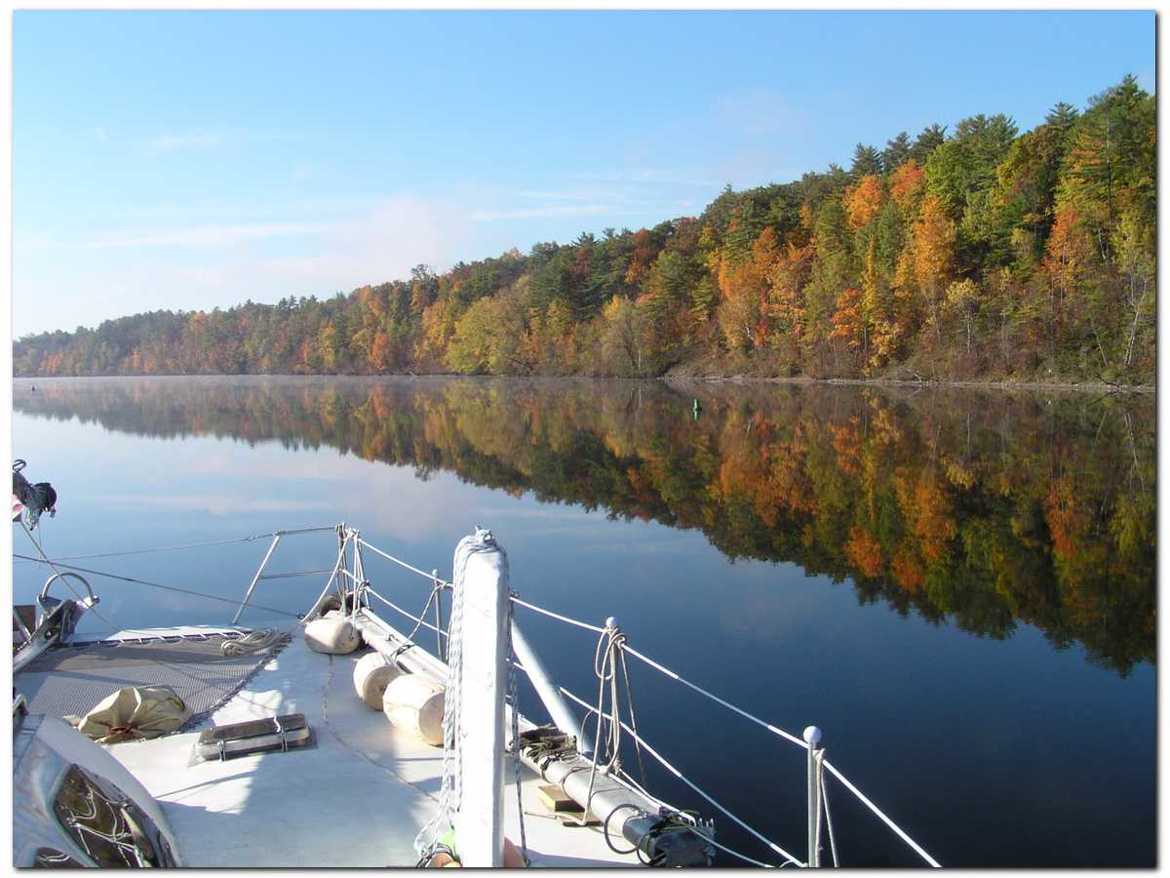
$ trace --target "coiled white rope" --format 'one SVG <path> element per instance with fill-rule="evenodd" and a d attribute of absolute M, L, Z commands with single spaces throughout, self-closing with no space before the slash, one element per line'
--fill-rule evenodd
<path fill-rule="evenodd" d="M 620 721 L 617 685 L 617 657 L 625 636 L 611 619 L 599 637 L 594 656 L 594 672 L 598 682 L 598 698 L 595 713 L 597 718 L 588 789 L 579 824 L 584 827 L 588 821 L 597 774 L 600 769 L 605 775 L 620 769 L 620 745 L 622 725 Z M 606 739 L 607 761 L 604 766 L 600 766 L 602 729 L 606 719 L 610 722 Z M 607 682 L 610 690 L 610 713 L 607 718 L 604 708 L 605 694 Z"/>
<path fill-rule="evenodd" d="M 220 649 L 222 655 L 229 656 L 238 656 L 260 652 L 281 642 L 287 637 L 287 633 L 275 628 L 266 628 L 253 631 L 237 639 L 222 641 Z"/>

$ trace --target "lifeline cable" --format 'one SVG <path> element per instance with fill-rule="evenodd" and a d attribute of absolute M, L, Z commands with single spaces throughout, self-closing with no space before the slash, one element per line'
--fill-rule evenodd
<path fill-rule="evenodd" d="M 239 601 L 232 599 L 131 577 L 91 569 L 69 564 L 61 564 L 24 555 L 14 553 L 13 558 L 47 564 L 51 567 L 59 566 L 64 569 L 147 586 L 230 604 L 238 607 Z M 252 603 L 250 606 L 293 618 L 300 618 L 298 614 L 283 610 Z M 99 615 L 109 624 L 113 623 Z"/>

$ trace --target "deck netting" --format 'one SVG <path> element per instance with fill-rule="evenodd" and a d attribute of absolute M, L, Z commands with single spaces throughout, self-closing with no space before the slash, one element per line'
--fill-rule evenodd
<path fill-rule="evenodd" d="M 14 677 L 14 686 L 28 700 L 30 712 L 55 716 L 84 715 L 105 697 L 125 687 L 140 686 L 170 686 L 194 712 L 186 727 L 194 726 L 234 695 L 260 667 L 288 642 L 257 653 L 234 656 L 222 654 L 222 644 L 237 637 L 219 634 L 154 638 L 139 641 L 107 641 L 60 646 L 47 651 Z"/>

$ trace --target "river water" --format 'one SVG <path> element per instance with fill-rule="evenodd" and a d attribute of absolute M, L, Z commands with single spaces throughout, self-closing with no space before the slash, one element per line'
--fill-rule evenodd
<path fill-rule="evenodd" d="M 60 495 L 57 517 L 42 524 L 44 548 L 57 557 L 228 539 L 280 529 L 349 522 L 374 544 L 449 578 L 453 546 L 476 525 L 490 527 L 510 558 L 513 588 L 528 600 L 595 624 L 615 615 L 636 649 L 785 730 L 820 725 L 831 760 L 946 866 L 1154 865 L 1156 736 L 1155 416 L 1153 395 L 817 386 L 525 380 L 234 377 L 19 380 L 14 389 L 14 455 L 28 460 L 28 477 L 52 482 Z M 638 664 L 631 667 L 640 732 L 700 786 L 785 848 L 805 855 L 803 752 Z M 238 601 L 268 544 L 264 540 L 173 552 L 77 560 L 79 564 Z M 122 626 L 228 621 L 232 604 L 93 576 L 103 615 Z M 916 856 L 832 781 L 829 788 L 837 844 L 843 865 L 914 865 Z M 560 683 L 594 698 L 593 634 L 526 613 L 520 622 Z M 262 581 L 246 623 L 262 624 L 308 607 L 324 577 L 305 576 Z M 285 539 L 269 571 L 297 572 L 330 566 L 335 539 L 329 534 Z M 422 607 L 428 584 L 380 561 L 367 561 L 377 590 L 414 611 Z M 693 792 L 650 763 L 647 782 L 663 799 L 716 816 Z M 726 819 L 716 818 L 720 840 L 756 857 L 777 859 Z M 14 596 L 28 602 L 45 577 L 43 568 L 15 560 Z M 521 692 L 525 713 L 541 718 L 534 695 Z M 27 539 L 16 532 L 16 552 L 28 555 Z M 109 628 L 91 617 L 91 633 Z"/>

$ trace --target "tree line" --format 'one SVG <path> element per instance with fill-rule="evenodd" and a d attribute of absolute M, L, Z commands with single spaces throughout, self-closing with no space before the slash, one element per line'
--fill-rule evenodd
<path fill-rule="evenodd" d="M 674 528 L 697 529 L 727 557 L 798 563 L 807 573 L 850 584 L 858 598 L 991 638 L 1008 638 L 1021 624 L 1037 627 L 1057 649 L 1080 643 L 1092 660 L 1123 675 L 1156 656 L 1156 443 L 1154 402 L 1151 395 L 1059 396 L 936 388 L 923 392 L 847 387 L 735 387 L 692 383 L 682 394 L 663 382 L 617 382 L 601 392 L 593 381 L 348 379 L 308 383 L 295 379 L 209 379 L 194 381 L 45 382 L 33 393 L 22 382 L 13 398 L 17 412 L 97 423 L 108 429 L 164 437 L 216 435 L 252 442 L 279 441 L 291 448 L 332 448 L 364 459 L 414 467 L 421 477 L 441 469 L 479 486 L 607 511 L 612 518 L 652 520 Z"/>
<path fill-rule="evenodd" d="M 978 116 L 890 139 L 883 149 L 858 143 L 849 170 L 835 165 L 792 182 L 737 191 L 727 188 L 697 217 L 674 218 L 651 228 L 582 234 L 570 244 L 548 243 L 457 266 L 440 275 L 420 264 L 409 277 L 324 299 L 310 297 L 203 312 L 154 311 L 104 322 L 98 328 L 25 336 L 13 345 L 17 375 L 431 373 L 638 376 L 714 374 L 864 378 L 1059 380 L 1152 384 L 1155 371 L 1156 123 L 1154 98 L 1128 76 L 1078 109 L 1058 103 L 1041 124 L 1023 134 L 1007 115 Z"/>

